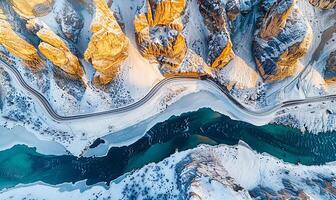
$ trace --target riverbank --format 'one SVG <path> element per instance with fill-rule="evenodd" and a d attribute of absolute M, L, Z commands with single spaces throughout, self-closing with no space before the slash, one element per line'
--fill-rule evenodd
<path fill-rule="evenodd" d="M 11 108 L 4 108 L 5 117 L 0 122 L 3 125 L 10 124 L 23 126 L 34 133 L 36 137 L 41 140 L 53 141 L 63 145 L 65 149 L 74 155 L 79 156 L 92 154 L 101 155 L 107 152 L 87 153 L 86 149 L 98 138 L 104 137 L 108 135 L 114 135 L 114 141 L 119 141 L 118 146 L 130 144 L 141 137 L 140 133 L 125 136 L 120 133 L 135 127 L 139 127 L 139 124 L 146 124 L 142 134 L 156 124 L 165 120 L 174 115 L 179 115 L 186 112 L 195 111 L 203 107 L 207 107 L 233 118 L 256 125 L 265 125 L 278 117 L 279 112 L 282 114 L 292 112 L 290 107 L 269 110 L 265 107 L 265 112 L 251 112 L 251 109 L 242 107 L 242 104 L 238 103 L 232 99 L 233 97 L 229 95 L 224 95 L 219 87 L 215 87 L 213 83 L 199 80 L 184 79 L 182 78 L 165 84 L 152 96 L 142 105 L 126 112 L 94 116 L 87 118 L 74 119 L 64 122 L 58 122 L 45 115 L 45 111 L 43 106 L 36 106 L 37 99 L 34 101 L 23 93 L 24 89 L 21 91 L 12 90 L 19 94 L 6 94 L 6 96 L 19 96 L 20 101 L 15 104 L 11 104 Z M 315 118 L 319 118 L 319 112 L 313 113 L 306 109 L 312 104 L 296 106 L 300 108 L 300 112 L 307 114 L 302 119 L 298 117 L 297 121 L 309 129 L 324 131 L 328 129 L 334 130 L 336 125 L 330 122 L 331 120 L 322 121 L 318 130 L 314 125 Z M 335 102 L 322 102 L 326 110 Z M 321 102 L 315 102 L 316 106 L 319 107 Z M 20 110 L 20 109 L 25 106 L 30 108 Z M 327 115 L 331 118 L 336 118 L 332 115 Z M 299 102 L 305 102 L 305 100 L 299 100 Z M 13 121 L 7 120 L 12 118 L 14 117 Z M 20 88 L 17 84 L 15 88 Z M 14 114 L 12 110 L 17 110 Z M 15 106 L 20 108 L 18 110 Z"/>
<path fill-rule="evenodd" d="M 226 116 L 208 109 L 200 109 L 200 110 L 172 117 L 165 121 L 157 124 L 151 128 L 139 139 L 128 145 L 110 147 L 103 137 L 104 142 L 100 142 L 95 145 L 92 150 L 98 152 L 103 151 L 98 149 L 109 149 L 107 156 L 97 157 L 83 157 L 79 158 L 70 155 L 56 156 L 49 156 L 38 153 L 33 148 L 29 148 L 25 146 L 16 146 L 8 150 L 0 152 L 1 163 L 0 172 L 0 188 L 8 187 L 12 187 L 20 183 L 25 184 L 40 181 L 51 184 L 60 184 L 66 182 L 77 182 L 83 180 L 87 180 L 87 184 L 95 184 L 101 182 L 109 182 L 124 174 L 140 168 L 152 162 L 159 162 L 177 152 L 195 148 L 199 144 L 217 145 L 222 144 L 233 146 L 239 144 L 240 141 L 244 141 L 253 149 L 259 153 L 265 153 L 287 162 L 295 164 L 316 165 L 324 164 L 336 160 L 336 155 L 332 152 L 336 152 L 336 135 L 334 132 L 317 134 L 312 134 L 308 133 L 302 134 L 299 130 L 277 125 L 254 126 L 245 122 L 233 120 Z"/>
<path fill-rule="evenodd" d="M 295 198 L 303 195 L 315 199 L 329 199 L 334 197 L 334 190 L 336 167 L 332 164 L 320 166 L 311 166 L 295 165 L 287 163 L 268 155 L 263 154 L 259 154 L 252 150 L 245 143 L 240 143 L 234 146 L 221 145 L 214 147 L 203 145 L 194 149 L 176 153 L 163 161 L 156 164 L 152 163 L 140 169 L 124 175 L 116 180 L 111 182 L 109 186 L 98 184 L 89 187 L 83 182 L 78 182 L 74 184 L 67 183 L 56 185 L 50 185 L 39 182 L 26 185 L 21 185 L 15 188 L 7 190 L 0 191 L 0 199 L 22 199 L 26 197 L 37 199 L 71 199 L 75 198 L 82 199 L 130 199 L 134 197 L 138 197 L 144 199 L 158 199 L 162 198 L 171 199 L 186 199 L 189 194 L 197 194 L 205 199 L 217 197 L 224 195 L 229 198 L 248 199 L 267 196 L 276 197 L 280 197 L 284 195 Z M 207 165 L 202 164 L 206 161 Z"/>

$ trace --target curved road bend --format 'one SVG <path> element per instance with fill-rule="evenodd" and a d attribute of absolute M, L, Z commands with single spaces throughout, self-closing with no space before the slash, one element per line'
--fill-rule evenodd
<path fill-rule="evenodd" d="M 127 106 L 105 111 L 93 113 L 86 114 L 82 114 L 71 116 L 62 116 L 56 113 L 55 111 L 49 103 L 49 101 L 39 92 L 26 83 L 18 70 L 14 67 L 0 61 L 2 65 L 3 65 L 11 72 L 22 87 L 38 99 L 53 120 L 57 122 L 71 121 L 74 120 L 90 118 L 92 117 L 105 115 L 125 113 L 141 106 L 147 102 L 166 84 L 172 82 L 176 80 L 186 80 L 195 79 L 207 81 L 211 85 L 216 88 L 220 90 L 228 99 L 240 109 L 247 113 L 251 115 L 260 116 L 265 116 L 278 110 L 282 108 L 303 104 L 332 100 L 336 99 L 336 94 L 318 97 L 315 97 L 297 100 L 286 101 L 267 109 L 267 110 L 256 111 L 249 109 L 243 105 L 232 96 L 226 88 L 221 85 L 215 80 L 209 77 L 204 76 L 202 77 L 187 77 L 175 76 L 163 79 L 152 88 L 143 98 L 136 102 Z"/>

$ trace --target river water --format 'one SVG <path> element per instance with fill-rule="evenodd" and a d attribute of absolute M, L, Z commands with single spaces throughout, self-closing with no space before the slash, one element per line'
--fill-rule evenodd
<path fill-rule="evenodd" d="M 168 120 L 154 126 L 145 136 L 135 143 L 127 147 L 111 148 L 107 156 L 96 158 L 78 158 L 66 155 L 62 156 L 48 156 L 37 153 L 34 148 L 29 148 L 23 145 L 17 145 L 10 149 L 0 152 L 0 190 L 8 187 L 12 187 L 20 183 L 32 183 L 38 181 L 42 181 L 51 184 L 58 184 L 66 182 L 75 182 L 86 179 L 88 184 L 93 184 L 99 182 L 109 182 L 125 173 L 141 167 L 151 162 L 157 162 L 166 158 L 175 152 L 193 148 L 200 144 L 206 144 L 213 145 L 222 144 L 235 145 L 241 140 L 247 143 L 255 150 L 259 152 L 265 152 L 285 161 L 293 163 L 301 163 L 306 165 L 319 164 L 336 160 L 336 135 L 334 132 L 317 134 L 302 133 L 298 130 L 278 125 L 269 125 L 258 127 L 244 122 L 231 120 L 230 118 L 208 109 L 201 109 L 196 112 L 186 113 L 178 117 L 172 117 Z"/>

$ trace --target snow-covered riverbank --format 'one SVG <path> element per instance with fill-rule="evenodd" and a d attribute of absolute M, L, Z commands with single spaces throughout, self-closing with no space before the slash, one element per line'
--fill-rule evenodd
<path fill-rule="evenodd" d="M 15 116 L 29 116 L 29 118 L 18 118 L 16 122 L 3 118 L 0 122 L 7 127 L 13 127 L 20 125 L 24 127 L 35 135 L 38 140 L 55 142 L 61 145 L 72 154 L 77 156 L 82 155 L 88 156 L 95 155 L 101 156 L 106 154 L 110 146 L 119 146 L 131 144 L 141 137 L 152 127 L 156 124 L 166 120 L 173 115 L 177 116 L 183 113 L 197 110 L 200 108 L 206 107 L 228 116 L 233 119 L 244 121 L 256 125 L 263 125 L 275 120 L 280 123 L 286 123 L 286 115 L 299 112 L 304 120 L 293 120 L 291 126 L 295 122 L 300 125 L 300 122 L 304 123 L 304 127 L 319 130 L 314 124 L 314 120 L 321 115 L 325 115 L 326 120 L 321 121 L 320 125 L 320 130 L 325 130 L 324 127 L 333 128 L 332 123 L 335 116 L 326 112 L 332 108 L 334 103 L 330 102 L 318 103 L 312 104 L 319 110 L 325 112 L 312 112 L 312 105 L 303 105 L 298 107 L 279 110 L 279 112 L 266 112 L 259 115 L 252 114 L 238 106 L 213 85 L 208 82 L 194 79 L 182 79 L 169 82 L 157 91 L 156 95 L 151 98 L 141 106 L 124 113 L 104 115 L 86 119 L 74 120 L 67 122 L 56 122 L 49 118 L 43 109 L 22 92 L 16 90 L 12 87 L 8 95 L 23 96 L 23 102 L 19 101 L 9 107 L 4 106 L 4 113 L 12 114 L 14 112 Z M 98 138 L 103 138 L 108 142 L 91 152 L 86 152 L 87 148 Z M 30 106 L 28 109 L 20 109 L 22 104 L 28 102 Z M 53 153 L 51 147 L 48 153 Z M 23 143 L 19 141 L 11 143 Z M 311 123 L 308 119 L 312 119 Z"/>
<path fill-rule="evenodd" d="M 96 139 L 102 137 L 108 134 L 114 133 L 135 125 L 145 120 L 150 119 L 155 116 L 155 119 L 148 125 L 147 129 L 159 122 L 163 121 L 174 115 L 178 115 L 185 112 L 194 111 L 202 107 L 208 107 L 234 118 L 255 124 L 260 125 L 267 123 L 272 119 L 272 116 L 267 116 L 254 117 L 240 109 L 217 89 L 209 83 L 200 80 L 184 79 L 170 82 L 164 85 L 156 94 L 143 105 L 125 113 L 97 116 L 92 118 L 77 120 L 61 123 L 55 122 L 47 116 L 44 109 L 38 104 L 29 97 L 25 96 L 25 92 L 17 90 L 8 82 L 8 96 L 13 95 L 22 97 L 18 102 L 8 107 L 4 106 L 4 113 L 17 116 L 26 116 L 22 118 L 16 118 L 16 122 L 7 119 L 11 117 L 1 119 L 3 125 L 9 127 L 13 127 L 17 125 L 22 125 L 35 134 L 39 140 L 55 141 L 61 144 L 74 155 L 81 155 L 84 149 L 90 145 Z M 22 109 L 17 109 L 22 107 L 21 104 L 29 104 L 28 108 Z M 183 97 L 183 101 L 178 101 Z"/>
<path fill-rule="evenodd" d="M 21 199 L 25 198 L 42 199 L 104 199 L 108 198 L 115 199 L 129 199 L 134 196 L 143 198 L 158 199 L 165 197 L 169 199 L 186 199 L 192 197 L 200 197 L 200 199 L 215 199 L 219 197 L 227 197 L 227 199 L 248 199 L 265 196 L 278 197 L 308 197 L 314 199 L 335 198 L 335 181 L 336 165 L 331 163 L 323 166 L 308 166 L 296 165 L 285 163 L 271 156 L 263 154 L 259 154 L 250 149 L 245 143 L 240 143 L 236 146 L 230 146 L 222 145 L 215 147 L 204 145 L 194 149 L 175 154 L 161 162 L 156 164 L 152 163 L 140 169 L 125 175 L 112 182 L 109 188 L 100 184 L 89 187 L 83 182 L 79 182 L 75 184 L 63 184 L 54 186 L 38 183 L 27 185 L 22 185 L 12 189 L 0 191 L 0 199 Z"/>
<path fill-rule="evenodd" d="M 36 148 L 36 152 L 46 155 L 61 155 L 68 154 L 66 150 L 61 144 L 50 141 L 40 140 L 31 132 L 26 130 L 24 127 L 17 126 L 12 129 L 8 129 L 3 127 L 0 127 L 0 151 L 4 150 L 9 149 L 18 144 L 28 145 L 26 146 Z"/>

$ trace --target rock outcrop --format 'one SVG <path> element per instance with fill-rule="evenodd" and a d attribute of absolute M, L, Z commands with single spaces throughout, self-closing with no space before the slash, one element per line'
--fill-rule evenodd
<path fill-rule="evenodd" d="M 292 13 L 295 1 L 296 0 L 283 0 L 279 1 L 273 6 L 270 9 L 265 15 L 262 23 L 262 27 L 260 31 L 260 37 L 264 39 L 265 38 L 271 37 L 273 36 L 277 36 L 281 30 L 285 27 L 288 16 Z"/>
<path fill-rule="evenodd" d="M 109 8 L 104 0 L 94 0 L 96 8 L 95 15 L 91 25 L 91 30 L 93 34 L 88 46 L 87 50 L 85 51 L 84 58 L 88 61 L 92 63 L 94 68 L 99 72 L 95 77 L 94 82 L 103 85 L 110 83 L 116 76 L 118 74 L 120 66 L 125 59 L 127 58 L 128 54 L 128 40 L 122 30 L 112 12 Z"/>
<path fill-rule="evenodd" d="M 328 84 L 335 83 L 336 83 L 336 50 L 332 52 L 331 52 L 326 62 L 326 67 L 324 76 L 325 80 Z"/>
<path fill-rule="evenodd" d="M 259 71 L 265 81 L 270 82 L 283 79 L 293 75 L 296 71 L 300 58 L 307 52 L 311 42 L 312 32 L 310 25 L 304 18 L 298 9 L 294 7 L 296 1 L 292 0 L 281 0 L 272 5 L 263 18 L 260 26 L 256 32 L 253 44 L 253 51 Z"/>
<path fill-rule="evenodd" d="M 72 76 L 81 78 L 83 76 L 84 72 L 81 66 L 77 57 L 71 53 L 65 42 L 46 25 L 40 22 L 36 18 L 28 21 L 27 24 L 27 28 L 30 30 L 40 38 L 42 42 L 40 43 L 38 47 L 41 53 L 49 60 L 55 65 L 60 68 L 64 71 Z"/>
<path fill-rule="evenodd" d="M 42 64 L 36 48 L 18 35 L 12 28 L 7 19 L 0 7 L 0 45 L 1 45 L 6 49 L 13 55 L 20 59 L 24 62 L 26 66 L 34 70 L 39 70 L 42 68 Z"/>
<path fill-rule="evenodd" d="M 79 35 L 84 25 L 84 21 L 83 16 L 79 13 L 73 8 L 72 4 L 67 1 L 65 1 L 61 6 L 60 10 L 58 11 L 56 16 L 56 20 L 66 38 L 76 43 L 78 40 Z"/>
<path fill-rule="evenodd" d="M 336 50 L 332 52 L 331 52 L 327 61 L 327 69 L 330 70 L 335 71 L 336 73 Z"/>
<path fill-rule="evenodd" d="M 217 69 L 223 68 L 234 56 L 234 53 L 232 49 L 232 45 L 230 37 L 227 28 L 224 6 L 221 0 L 199 0 L 199 8 L 204 20 L 205 25 L 208 31 L 208 37 L 207 41 L 208 47 L 208 53 L 206 61 L 210 67 Z M 235 18 L 233 12 L 231 18 Z"/>
<path fill-rule="evenodd" d="M 318 7 L 324 9 L 332 9 L 336 8 L 336 1 L 334 0 L 309 0 L 309 1 L 313 6 Z"/>
<path fill-rule="evenodd" d="M 177 181 L 176 181 L 179 185 L 180 193 L 185 195 L 184 199 L 195 199 L 199 200 L 212 199 L 216 199 L 206 192 L 203 192 L 205 187 L 213 187 L 208 183 L 216 184 L 220 183 L 220 187 L 226 188 L 228 190 L 232 190 L 232 192 L 237 192 L 235 197 L 238 199 L 249 199 L 247 198 L 240 198 L 249 196 L 248 191 L 238 184 L 236 180 L 228 175 L 230 174 L 225 165 L 224 162 L 219 161 L 218 157 L 213 151 L 210 153 L 207 151 L 203 151 L 201 150 L 205 150 L 206 146 L 199 146 L 200 151 L 195 154 L 190 154 L 177 163 L 175 169 Z M 208 181 L 204 181 L 205 178 Z M 225 197 L 222 199 L 226 199 Z M 230 197 L 227 199 L 231 199 Z"/>
<path fill-rule="evenodd" d="M 141 10 L 135 18 L 134 24 L 137 44 L 143 56 L 149 59 L 155 60 L 162 66 L 163 72 L 174 71 L 182 62 L 187 52 L 187 48 L 185 38 L 182 34 L 183 25 L 181 21 L 181 16 L 185 8 L 186 0 L 146 0 Z"/>
<path fill-rule="evenodd" d="M 27 18 L 31 18 L 43 16 L 49 13 L 52 9 L 54 4 L 54 0 L 10 0 L 10 2 L 15 11 L 22 17 Z"/>
<path fill-rule="evenodd" d="M 236 17 L 240 14 L 240 1 L 238 0 L 228 0 L 225 6 L 226 13 L 230 20 L 233 21 L 237 18 Z"/>

